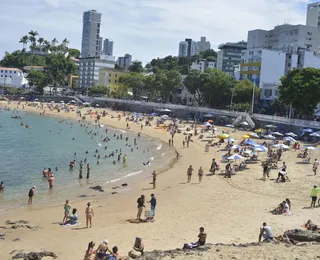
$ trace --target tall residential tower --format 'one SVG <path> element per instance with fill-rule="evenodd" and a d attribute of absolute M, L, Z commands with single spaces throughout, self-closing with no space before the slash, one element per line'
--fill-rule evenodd
<path fill-rule="evenodd" d="M 82 37 L 81 56 L 82 58 L 89 57 L 98 57 L 100 53 L 99 54 L 100 33 L 101 13 L 99 13 L 95 10 L 89 10 L 91 11 L 84 12 L 83 15 L 83 26 Z"/>
<path fill-rule="evenodd" d="M 113 41 L 108 40 L 110 39 L 105 39 L 104 41 L 103 48 L 103 52 L 104 54 L 109 56 L 113 56 Z"/>

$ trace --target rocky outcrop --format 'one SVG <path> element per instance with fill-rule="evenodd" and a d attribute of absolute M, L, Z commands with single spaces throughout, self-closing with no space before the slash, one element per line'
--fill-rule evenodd
<path fill-rule="evenodd" d="M 320 242 L 320 233 L 316 231 L 304 230 L 296 229 L 294 230 L 289 230 L 284 233 L 289 239 L 298 242 Z"/>
<path fill-rule="evenodd" d="M 37 252 L 23 253 L 19 253 L 12 257 L 12 259 L 16 259 L 31 260 L 40 260 L 44 257 L 51 257 L 56 260 L 57 256 L 55 253 L 47 251 L 43 251 L 41 252 Z"/>
<path fill-rule="evenodd" d="M 100 192 L 104 192 L 103 188 L 101 186 L 98 185 L 96 186 L 91 187 L 89 188 Z"/>
<path fill-rule="evenodd" d="M 30 222 L 22 220 L 14 221 L 8 220 L 4 223 L 9 226 L 0 226 L 1 229 L 11 229 L 26 228 L 30 229 L 34 231 L 40 229 L 40 227 L 38 226 L 34 226 L 26 225 Z"/>

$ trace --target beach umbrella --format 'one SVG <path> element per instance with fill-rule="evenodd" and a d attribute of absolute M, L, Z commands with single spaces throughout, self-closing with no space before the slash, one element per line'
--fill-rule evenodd
<path fill-rule="evenodd" d="M 238 141 L 232 138 L 229 138 L 225 141 L 230 142 L 236 142 Z"/>
<path fill-rule="evenodd" d="M 242 156 L 238 154 L 235 154 L 227 158 L 229 160 L 234 160 L 245 159 L 245 157 L 242 157 Z"/>
<path fill-rule="evenodd" d="M 71 100 L 70 103 L 76 103 L 76 101 L 75 100 Z"/>
<path fill-rule="evenodd" d="M 226 139 L 230 137 L 231 136 L 225 133 L 222 133 L 221 136 L 220 134 L 218 138 L 221 139 Z"/>
<path fill-rule="evenodd" d="M 267 147 L 266 147 L 262 145 L 257 145 L 259 144 L 253 146 L 255 150 L 258 149 L 262 151 L 263 152 L 267 152 L 268 151 Z"/>
<path fill-rule="evenodd" d="M 51 101 L 51 103 L 55 103 L 55 101 Z"/>
<path fill-rule="evenodd" d="M 303 129 L 303 132 L 312 133 L 313 133 L 313 130 L 309 128 L 305 129 Z"/>
<path fill-rule="evenodd" d="M 252 137 L 257 138 L 261 138 L 255 133 L 251 133 L 247 134 L 250 135 Z"/>
<path fill-rule="evenodd" d="M 320 137 L 320 134 L 316 133 L 312 133 L 311 135 L 310 133 L 310 136 L 315 137 Z"/>
<path fill-rule="evenodd" d="M 288 149 L 290 149 L 290 147 L 286 145 L 282 144 L 276 144 L 271 147 L 277 148 Z"/>
<path fill-rule="evenodd" d="M 233 128 L 235 127 L 231 124 L 228 124 L 224 126 L 228 127 Z"/>
<path fill-rule="evenodd" d="M 245 145 L 249 145 L 252 146 L 257 145 L 255 142 L 249 139 L 245 142 Z"/>
<path fill-rule="evenodd" d="M 316 150 L 316 148 L 312 146 L 308 146 L 304 148 L 307 148 L 305 149 L 312 150 Z"/>
<path fill-rule="evenodd" d="M 153 116 L 157 116 L 158 114 L 154 112 L 149 115 Z"/>
<path fill-rule="evenodd" d="M 60 103 L 64 103 L 64 101 L 60 101 Z"/>
<path fill-rule="evenodd" d="M 259 129 L 254 130 L 254 132 L 259 133 L 261 133 L 264 129 L 263 128 L 259 128 Z"/>
<path fill-rule="evenodd" d="M 208 127 L 212 127 L 212 126 L 209 122 L 205 122 L 204 125 L 204 126 Z"/>
<path fill-rule="evenodd" d="M 240 149 L 242 147 L 238 145 L 233 145 L 230 149 Z"/>
<path fill-rule="evenodd" d="M 240 123 L 241 125 L 245 126 L 249 126 L 249 124 L 245 121 L 244 121 Z"/>
<path fill-rule="evenodd" d="M 274 129 L 272 128 L 277 128 L 277 126 L 271 124 L 269 125 L 264 126 L 267 128 Z"/>
<path fill-rule="evenodd" d="M 297 137 L 297 135 L 291 132 L 287 132 L 289 133 L 285 133 L 286 136 Z"/>
<path fill-rule="evenodd" d="M 167 109 L 162 109 L 161 111 L 167 112 L 171 112 L 171 110 Z"/>
<path fill-rule="evenodd" d="M 250 138 L 250 136 L 246 134 L 241 137 L 245 139 Z"/>
<path fill-rule="evenodd" d="M 243 151 L 243 153 L 248 154 L 253 154 L 253 152 L 249 150 L 245 150 L 247 151 Z"/>
<path fill-rule="evenodd" d="M 211 123 L 215 122 L 213 120 L 208 120 L 207 122 Z"/>
<path fill-rule="evenodd" d="M 211 114 L 206 114 L 202 117 L 213 117 L 215 115 Z"/>
<path fill-rule="evenodd" d="M 277 138 L 273 136 L 269 134 L 269 135 L 262 136 L 266 139 L 270 139 L 273 140 Z"/>
<path fill-rule="evenodd" d="M 272 134 L 270 135 L 283 136 L 283 134 L 278 132 L 273 132 L 269 134 Z"/>
<path fill-rule="evenodd" d="M 258 147 L 257 147 L 253 149 L 256 151 L 259 152 L 264 152 L 264 150 Z"/>
<path fill-rule="evenodd" d="M 290 136 L 286 136 L 288 137 L 284 137 L 283 140 L 292 142 L 296 142 L 296 140 L 292 137 Z M 320 136 L 320 135 L 319 134 L 319 136 Z"/>
<path fill-rule="evenodd" d="M 38 101 L 40 100 L 36 98 L 35 100 L 34 98 L 34 101 Z"/>
<path fill-rule="evenodd" d="M 162 114 L 161 119 L 166 120 L 170 119 L 169 118 L 169 116 L 167 115 L 163 115 Z"/>
<path fill-rule="evenodd" d="M 99 107 L 99 104 L 94 105 L 97 107 Z"/>

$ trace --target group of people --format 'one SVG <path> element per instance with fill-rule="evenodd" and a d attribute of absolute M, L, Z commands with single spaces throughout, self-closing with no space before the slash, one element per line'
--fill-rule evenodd
<path fill-rule="evenodd" d="M 72 208 L 68 200 L 67 199 L 64 205 L 64 215 L 63 220 L 61 225 L 66 225 L 73 226 L 79 224 L 78 222 L 79 218 L 77 214 L 77 209 L 75 208 L 72 209 L 72 214 L 70 214 L 71 208 Z M 92 219 L 94 216 L 94 212 L 90 202 L 88 202 L 85 210 L 86 222 L 86 227 L 88 228 L 90 224 L 90 229 L 92 226 Z"/>
<path fill-rule="evenodd" d="M 154 194 L 151 194 L 151 198 L 150 201 L 147 202 L 150 203 L 150 211 L 148 215 L 143 219 L 142 218 L 143 209 L 145 208 L 145 197 L 146 196 L 142 195 L 137 199 L 137 206 L 138 210 L 136 219 L 140 221 L 144 221 L 149 222 L 154 220 L 157 202 L 156 198 Z"/>

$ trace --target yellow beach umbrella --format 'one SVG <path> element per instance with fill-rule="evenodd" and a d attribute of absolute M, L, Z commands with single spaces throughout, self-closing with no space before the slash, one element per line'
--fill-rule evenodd
<path fill-rule="evenodd" d="M 241 137 L 245 139 L 250 138 L 250 136 L 246 134 L 247 135 L 244 135 Z"/>
<path fill-rule="evenodd" d="M 230 137 L 231 136 L 225 133 L 223 133 L 217 138 L 222 139 L 226 139 Z"/>
<path fill-rule="evenodd" d="M 254 130 L 254 132 L 259 133 L 261 133 L 264 129 L 263 128 L 259 128 L 259 129 Z"/>

